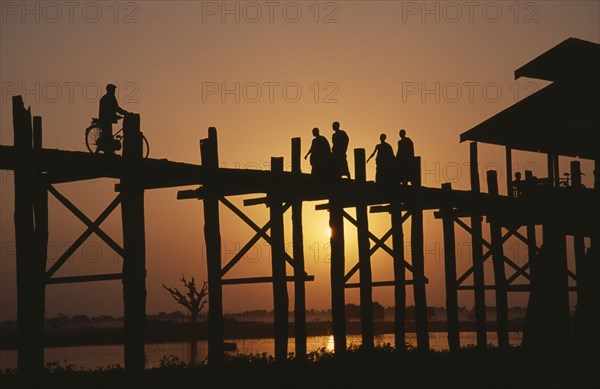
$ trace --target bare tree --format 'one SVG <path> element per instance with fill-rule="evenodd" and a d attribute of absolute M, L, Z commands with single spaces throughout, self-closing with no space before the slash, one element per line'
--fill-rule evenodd
<path fill-rule="evenodd" d="M 185 307 L 190 312 L 192 324 L 196 324 L 199 315 L 204 306 L 208 301 L 208 284 L 205 280 L 199 291 L 197 290 L 194 277 L 192 277 L 190 281 L 187 281 L 183 275 L 180 280 L 183 283 L 187 290 L 185 294 L 181 293 L 177 288 L 172 288 L 162 285 L 171 295 L 177 303 Z"/>

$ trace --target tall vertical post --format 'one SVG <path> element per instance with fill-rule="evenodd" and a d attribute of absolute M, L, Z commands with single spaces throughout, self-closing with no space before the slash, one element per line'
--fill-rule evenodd
<path fill-rule="evenodd" d="M 445 279 L 446 303 L 448 343 L 450 351 L 457 351 L 460 347 L 458 309 L 457 282 L 456 257 L 456 250 L 454 221 L 451 213 L 451 209 L 442 209 L 444 249 Z M 452 188 L 451 183 L 443 183 L 442 189 L 449 192 Z"/>
<path fill-rule="evenodd" d="M 292 201 L 292 230 L 294 269 L 294 296 L 295 300 L 294 305 L 295 354 L 298 359 L 302 361 L 306 359 L 307 347 L 306 312 L 305 291 L 305 265 L 303 241 L 302 204 L 302 199 L 297 199 Z M 292 138 L 292 173 L 298 177 L 301 173 L 301 138 Z"/>
<path fill-rule="evenodd" d="M 31 287 L 34 298 L 31 308 L 33 317 L 33 325 L 35 325 L 35 331 L 32 335 L 37 343 L 43 347 L 45 306 L 45 278 L 49 232 L 48 221 L 48 197 L 47 182 L 39 164 L 39 153 L 42 148 L 42 118 L 39 116 L 33 116 L 33 143 L 35 167 L 34 168 L 34 197 L 33 201 L 34 213 L 35 249 L 30 277 L 32 282 Z"/>
<path fill-rule="evenodd" d="M 534 344 L 536 341 L 535 337 L 537 336 L 536 329 L 539 325 L 540 291 L 538 279 L 539 271 L 538 269 L 541 258 L 538 254 L 537 247 L 536 228 L 532 221 L 528 219 L 526 228 L 527 238 L 527 244 L 528 260 L 530 268 L 530 289 L 526 317 L 526 322 L 523 335 L 522 346 L 528 346 Z M 533 175 L 531 170 L 525 170 L 525 182 L 528 187 L 532 187 Z"/>
<path fill-rule="evenodd" d="M 33 374 L 41 372 L 44 366 L 43 330 L 44 302 L 43 285 L 44 281 L 43 274 L 39 274 L 39 260 L 36 256 L 37 238 L 34 228 L 34 193 L 37 189 L 33 179 L 32 126 L 30 109 L 26 110 L 21 96 L 12 96 L 13 112 L 14 142 L 17 159 L 14 176 L 15 194 L 15 210 L 14 214 L 16 246 L 17 286 L 17 345 L 18 349 L 17 364 L 19 372 L 27 374 Z"/>
<path fill-rule="evenodd" d="M 142 143 L 142 134 L 140 130 L 140 116 L 136 114 L 130 114 L 125 117 L 123 125 L 124 136 L 123 157 L 125 164 L 121 179 L 121 201 L 124 252 L 123 265 L 124 321 L 124 360 L 126 369 L 130 371 L 143 371 L 145 364 L 144 344 L 146 291 L 145 286 L 145 236 L 144 203 L 144 190 L 137 178 L 139 161 L 143 158 Z"/>
<path fill-rule="evenodd" d="M 404 238 L 401 205 L 399 201 L 394 199 L 391 204 L 391 216 L 393 255 L 394 289 L 394 300 L 395 304 L 394 313 L 394 323 L 395 345 L 396 350 L 406 350 L 405 328 L 406 316 L 406 292 Z"/>
<path fill-rule="evenodd" d="M 361 200 L 356 203 L 357 232 L 359 263 L 360 296 L 362 347 L 368 350 L 373 349 L 374 345 L 374 331 L 373 312 L 372 289 L 372 277 L 370 251 L 369 232 L 367 206 L 365 202 Z M 356 182 L 360 185 L 366 183 L 366 174 L 365 149 L 354 149 L 355 171 Z"/>
<path fill-rule="evenodd" d="M 570 332 L 568 279 L 566 249 L 566 238 L 560 224 L 557 220 L 547 220 L 543 225 L 543 241 L 541 261 L 538 267 L 538 280 L 542 294 L 539 298 L 543 305 L 539 324 L 541 333 L 540 346 L 545 347 L 551 340 L 558 347 L 566 346 Z"/>
<path fill-rule="evenodd" d="M 208 361 L 212 364 L 217 364 L 223 361 L 224 356 L 223 339 L 223 314 L 221 264 L 221 244 L 218 191 L 216 187 L 216 182 L 218 171 L 218 145 L 216 128 L 210 127 L 208 131 L 208 138 L 200 140 L 202 168 L 205 175 L 203 204 L 204 216 L 204 233 L 206 248 L 209 291 L 210 296 L 208 318 Z"/>
<path fill-rule="evenodd" d="M 271 226 L 271 240 L 273 287 L 274 309 L 275 360 L 279 361 L 285 361 L 287 357 L 288 325 L 288 297 L 286 281 L 286 270 L 283 215 L 283 209 L 280 194 L 281 177 L 283 172 L 283 158 L 279 158 L 271 157 L 271 171 L 273 179 L 272 183 L 273 187 L 269 194 L 269 206 Z"/>
<path fill-rule="evenodd" d="M 419 351 L 429 351 L 429 340 L 427 310 L 425 280 L 424 257 L 423 222 L 423 212 L 420 204 L 413 204 L 411 208 L 411 248 L 413 272 L 413 283 L 415 306 L 415 321 L 417 337 L 417 346 Z M 420 157 L 415 157 L 416 163 L 418 170 L 414 175 L 413 187 L 417 188 L 421 187 Z"/>
<path fill-rule="evenodd" d="M 507 194 L 508 198 L 513 196 L 512 183 L 513 179 L 512 164 L 512 149 L 510 146 L 506 146 L 505 150 L 506 160 L 506 176 Z"/>
<path fill-rule="evenodd" d="M 330 242 L 331 252 L 331 287 L 332 309 L 332 322 L 334 341 L 334 348 L 337 355 L 345 354 L 346 348 L 345 298 L 345 282 L 344 278 L 345 266 L 345 245 L 344 232 L 343 207 L 337 198 L 340 193 L 333 193 L 330 199 L 329 220 L 329 224 L 331 232 Z M 338 192 L 335 188 L 333 192 Z"/>
<path fill-rule="evenodd" d="M 492 215 L 488 217 L 490 225 L 491 245 L 493 266 L 494 270 L 496 309 L 496 315 L 498 343 L 499 348 L 506 349 L 509 347 L 508 329 L 508 313 L 507 284 L 505 270 L 502 237 L 501 226 L 496 219 L 497 215 Z M 498 196 L 498 183 L 496 171 L 491 170 L 487 171 L 488 193 L 493 196 Z"/>
<path fill-rule="evenodd" d="M 583 264 L 585 260 L 585 252 L 584 237 L 580 230 L 576 230 L 573 238 L 574 242 L 574 248 L 576 271 L 576 276 L 582 275 L 585 267 Z M 581 187 L 581 169 L 579 161 L 571 161 L 570 166 L 570 173 L 572 189 L 577 190 Z M 580 302 L 583 296 L 579 287 L 579 280 L 578 278 L 577 289 L 577 301 Z"/>
<path fill-rule="evenodd" d="M 576 228 L 573 237 L 573 244 L 575 259 L 575 271 L 577 278 L 576 282 L 577 288 L 577 300 L 576 311 L 572 331 L 574 339 L 579 346 L 584 345 L 589 342 L 586 338 L 586 334 L 598 330 L 589 325 L 594 322 L 590 319 L 589 308 L 593 303 L 590 298 L 590 285 L 587 281 L 594 278 L 587 276 L 591 269 L 589 266 L 585 251 L 584 237 L 580 228 Z M 571 161 L 570 166 L 571 188 L 575 193 L 581 188 L 581 170 L 579 161 Z"/>
<path fill-rule="evenodd" d="M 487 348 L 485 291 L 483 259 L 482 229 L 481 224 L 482 220 L 481 211 L 476 203 L 472 210 L 471 223 L 472 247 L 473 273 L 474 293 L 476 320 L 476 335 L 478 348 L 483 349 Z M 471 190 L 474 193 L 480 193 L 480 185 L 478 167 L 478 157 L 477 142 L 470 142 L 470 168 Z"/>

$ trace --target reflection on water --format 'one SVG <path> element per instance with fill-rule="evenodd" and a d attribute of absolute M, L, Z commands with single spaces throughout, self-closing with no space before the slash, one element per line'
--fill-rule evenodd
<path fill-rule="evenodd" d="M 334 337 L 335 336 L 332 335 L 328 336 L 326 341 L 326 345 L 325 347 L 328 352 L 333 352 L 335 348 Z"/>
<path fill-rule="evenodd" d="M 94 369 L 118 364 L 123 366 L 123 345 L 101 345 L 99 346 L 83 346 L 48 348 L 45 351 L 45 361 L 50 362 L 59 362 L 63 365 L 72 364 L 84 369 Z M 145 350 L 148 368 L 160 366 L 160 359 L 166 356 L 173 356 L 187 363 L 200 363 L 206 360 L 208 353 L 208 345 L 206 340 L 194 342 L 162 343 L 146 344 Z M 228 341 L 237 343 L 237 351 L 228 354 L 240 354 L 261 353 L 274 354 L 274 339 L 234 339 Z M 307 338 L 307 348 L 309 352 L 324 348 L 328 351 L 333 351 L 334 344 L 332 335 L 325 336 L 315 336 Z M 0 370 L 16 367 L 17 355 L 16 350 L 1 350 L 0 355 Z M 430 346 L 432 350 L 443 350 L 448 348 L 447 334 L 442 332 L 431 332 L 430 337 Z M 472 345 L 476 343 L 476 332 L 465 332 L 460 334 L 461 346 Z M 394 334 L 385 334 L 374 337 L 376 344 L 394 343 Z M 361 335 L 349 335 L 347 339 L 347 346 L 361 345 Z M 510 343 L 514 345 L 521 344 L 522 333 L 511 332 L 509 335 Z M 415 333 L 406 333 L 406 341 L 415 347 L 417 343 Z M 497 333 L 487 332 L 488 342 L 497 346 Z M 289 352 L 295 352 L 295 345 L 294 338 L 289 338 Z"/>

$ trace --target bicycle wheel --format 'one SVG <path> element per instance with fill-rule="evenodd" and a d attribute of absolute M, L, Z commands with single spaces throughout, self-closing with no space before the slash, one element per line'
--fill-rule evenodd
<path fill-rule="evenodd" d="M 92 153 L 97 153 L 100 151 L 97 143 L 102 133 L 102 129 L 97 125 L 93 125 L 85 129 L 85 141 L 87 149 Z"/>
<path fill-rule="evenodd" d="M 149 154 L 149 150 L 150 150 L 148 141 L 144 135 L 142 135 L 142 140 L 143 140 L 142 144 L 143 152 L 143 158 L 148 158 Z"/>

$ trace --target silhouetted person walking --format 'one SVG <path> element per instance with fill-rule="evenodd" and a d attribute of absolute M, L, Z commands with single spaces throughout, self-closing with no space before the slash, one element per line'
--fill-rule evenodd
<path fill-rule="evenodd" d="M 340 123 L 336 121 L 331 125 L 334 132 L 332 136 L 332 157 L 333 169 L 335 172 L 336 177 L 346 176 L 350 179 L 350 174 L 347 159 L 347 151 L 349 142 L 349 138 L 346 132 L 340 129 Z"/>
<path fill-rule="evenodd" d="M 317 178 L 327 178 L 328 174 L 330 170 L 331 150 L 329 143 L 325 137 L 319 134 L 319 128 L 313 128 L 312 133 L 314 137 L 312 141 L 311 146 L 304 158 L 305 160 L 310 154 L 310 162 L 312 167 L 311 174 Z"/>
<path fill-rule="evenodd" d="M 402 128 L 399 133 L 401 139 L 398 142 L 398 148 L 396 157 L 397 161 L 398 173 L 400 180 L 401 184 L 407 184 L 409 180 L 411 183 L 413 179 L 414 161 L 414 145 L 411 139 L 406 136 L 406 131 Z"/>
<path fill-rule="evenodd" d="M 100 139 L 98 140 L 99 146 L 105 153 L 112 153 L 122 147 L 119 141 L 113 139 L 112 126 L 113 123 L 117 123 L 119 118 L 117 114 L 125 115 L 129 113 L 129 112 L 119 107 L 117 99 L 115 95 L 116 85 L 112 84 L 108 84 L 106 87 L 106 94 L 100 99 L 99 106 L 99 120 L 101 124 L 102 132 Z"/>
<path fill-rule="evenodd" d="M 367 160 L 367 164 L 377 153 L 376 160 L 376 183 L 389 183 L 393 177 L 394 169 L 394 152 L 392 146 L 386 142 L 386 134 L 380 134 L 380 143 L 376 145 L 374 150 Z"/>

